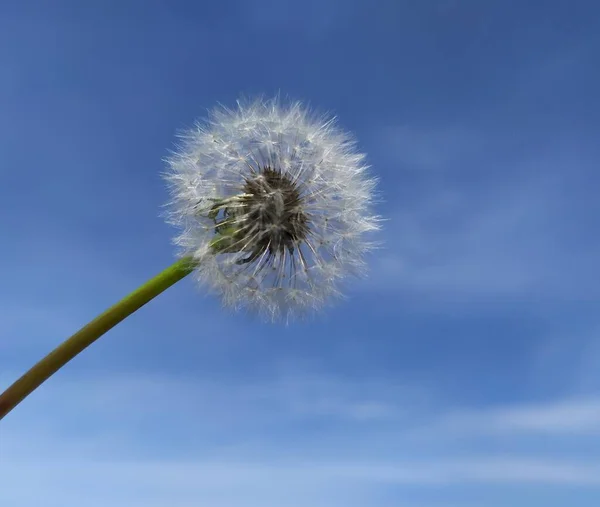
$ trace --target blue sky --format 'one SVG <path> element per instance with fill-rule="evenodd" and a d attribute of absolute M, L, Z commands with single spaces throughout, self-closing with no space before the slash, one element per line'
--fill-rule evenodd
<path fill-rule="evenodd" d="M 0 387 L 6 386 L 66 336 L 174 260 L 173 231 L 159 216 L 168 197 L 160 173 L 177 134 L 218 102 L 233 104 L 240 95 L 281 93 L 338 115 L 341 126 L 354 132 L 381 182 L 385 248 L 371 259 L 371 277 L 351 285 L 348 299 L 316 321 L 282 328 L 228 312 L 187 278 L 109 333 L 39 389 L 0 424 L 0 504 L 8 506 L 171 507 L 466 507 L 597 506 L 600 502 L 600 257 L 598 188 L 600 155 L 600 5 L 593 1 L 359 0 L 158 1 L 154 0 L 53 1 L 9 0 L 0 5 L 0 233 L 3 237 L 0 336 Z"/>

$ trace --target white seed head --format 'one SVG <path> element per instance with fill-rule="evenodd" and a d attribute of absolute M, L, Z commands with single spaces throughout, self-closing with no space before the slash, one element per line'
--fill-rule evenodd
<path fill-rule="evenodd" d="M 365 269 L 364 255 L 373 245 L 365 235 L 379 228 L 379 219 L 371 211 L 375 180 L 367 175 L 365 156 L 357 151 L 352 137 L 337 128 L 334 119 L 315 115 L 299 103 L 282 104 L 279 98 L 239 103 L 233 111 L 222 106 L 213 110 L 206 121 L 182 135 L 180 149 L 168 159 L 169 170 L 165 175 L 171 190 L 169 220 L 182 230 L 175 241 L 185 255 L 192 255 L 197 263 L 196 274 L 199 280 L 218 292 L 227 306 L 251 309 L 272 320 L 288 319 L 312 310 L 318 310 L 334 296 L 340 296 L 339 282 L 349 274 L 360 275 Z"/>

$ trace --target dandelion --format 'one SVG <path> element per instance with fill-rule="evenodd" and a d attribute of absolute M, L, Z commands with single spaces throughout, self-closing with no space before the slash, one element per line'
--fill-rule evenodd
<path fill-rule="evenodd" d="M 370 211 L 375 183 L 367 174 L 364 155 L 358 152 L 351 137 L 337 128 L 333 119 L 315 115 L 299 103 L 283 106 L 278 99 L 238 104 L 237 109 L 218 108 L 212 112 L 207 122 L 182 135 L 181 149 L 168 160 L 170 169 L 166 176 L 172 195 L 170 220 L 182 230 L 175 242 L 195 261 L 197 278 L 222 296 L 225 305 L 257 312 L 271 320 L 289 319 L 312 310 L 317 310 L 340 294 L 339 282 L 349 274 L 360 275 L 364 269 L 364 254 L 372 245 L 364 234 L 377 228 L 378 220 Z"/>
<path fill-rule="evenodd" d="M 238 102 L 236 109 L 215 108 L 206 121 L 181 136 L 181 146 L 168 160 L 169 170 L 164 174 L 172 194 L 167 218 L 181 230 L 175 240 L 181 251 L 179 260 L 93 320 L 51 352 L 0 395 L 0 419 L 60 368 L 109 330 L 169 287 L 191 273 L 201 282 L 220 295 L 225 305 L 236 309 L 245 308 L 273 321 L 290 319 L 322 308 L 341 294 L 340 283 L 346 276 L 365 273 L 365 255 L 373 245 L 367 238 L 368 233 L 378 229 L 379 219 L 371 211 L 375 182 L 368 174 L 364 155 L 358 152 L 353 138 L 336 126 L 335 119 L 317 115 L 297 102 L 285 106 L 278 99 Z"/>

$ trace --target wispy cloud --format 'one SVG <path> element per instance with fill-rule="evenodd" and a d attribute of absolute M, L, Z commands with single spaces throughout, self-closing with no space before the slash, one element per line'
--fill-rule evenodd
<path fill-rule="evenodd" d="M 478 150 L 470 150 L 461 166 L 461 149 L 469 144 L 468 135 L 462 130 L 454 135 L 442 135 L 446 141 L 433 150 L 436 139 L 416 141 L 401 129 L 397 134 L 400 140 L 404 137 L 409 166 L 428 166 L 433 170 L 412 176 L 414 191 L 400 190 L 398 200 L 393 202 L 393 212 L 386 226 L 384 251 L 375 260 L 370 286 L 374 290 L 390 290 L 411 296 L 413 300 L 434 303 L 471 304 L 482 299 L 512 300 L 516 297 L 533 301 L 595 298 L 598 292 L 597 287 L 589 278 L 588 273 L 594 270 L 600 246 L 595 239 L 578 235 L 575 225 L 587 217 L 565 194 L 568 189 L 563 171 L 556 167 L 556 159 L 547 153 L 519 163 L 519 167 L 511 167 L 506 177 L 499 177 L 497 172 L 487 180 L 485 166 L 473 173 L 473 160 L 468 159 Z M 577 168 L 578 155 L 573 152 L 571 158 L 561 154 L 561 167 Z M 477 146 L 481 144 L 479 135 L 470 140 Z M 448 179 L 448 171 L 461 178 Z"/>
<path fill-rule="evenodd" d="M 521 485 L 571 486 L 593 488 L 600 486 L 600 467 L 596 464 L 580 462 L 549 461 L 516 457 L 506 458 L 432 459 L 427 462 L 374 462 L 366 461 L 324 462 L 319 459 L 301 463 L 288 459 L 265 462 L 259 460 L 242 462 L 238 461 L 173 461 L 101 461 L 82 455 L 67 460 L 49 456 L 25 462 L 13 459 L 0 463 L 0 471 L 5 481 L 0 496 L 6 505 L 18 507 L 41 499 L 40 491 L 54 502 L 46 505 L 84 504 L 92 507 L 109 504 L 116 507 L 171 505 L 175 507 L 199 506 L 256 506 L 272 503 L 287 507 L 311 505 L 363 505 L 374 492 L 395 486 L 435 487 L 484 484 Z M 23 481 L 24 476 L 28 478 L 27 485 Z"/>
<path fill-rule="evenodd" d="M 375 493 L 400 485 L 418 488 L 487 485 L 539 485 L 600 488 L 600 468 L 594 460 L 556 454 L 490 450 L 474 451 L 468 446 L 462 451 L 443 445 L 423 445 L 428 441 L 480 440 L 532 435 L 595 437 L 600 423 L 600 399 L 559 400 L 548 404 L 526 404 L 473 409 L 442 407 L 430 393 L 378 381 L 348 381 L 330 376 L 299 374 L 255 381 L 215 381 L 159 375 L 74 376 L 67 373 L 50 382 L 3 421 L 1 475 L 5 481 L 0 496 L 3 504 L 20 507 L 36 500 L 41 490 L 58 505 L 81 503 L 95 507 L 109 503 L 115 507 L 140 505 L 209 506 L 260 505 L 273 502 L 286 507 L 306 505 L 363 505 Z"/>
<path fill-rule="evenodd" d="M 490 409 L 466 410 L 458 411 L 441 416 L 432 427 L 426 428 L 426 432 L 442 431 L 446 435 L 456 433 L 475 435 L 511 435 L 522 434 L 553 435 L 557 436 L 566 435 L 582 437 L 600 434 L 600 398 L 589 398 L 585 399 L 566 399 L 543 404 L 537 403 L 503 406 Z"/>
<path fill-rule="evenodd" d="M 220 381 L 188 376 L 137 374 L 112 374 L 108 376 L 79 375 L 75 377 L 52 378 L 42 389 L 34 394 L 35 402 L 26 401 L 15 415 L 15 423 L 19 426 L 26 420 L 35 425 L 41 420 L 49 422 L 59 421 L 62 417 L 71 418 L 71 408 L 76 406 L 79 416 L 89 417 L 92 422 L 102 417 L 105 423 L 116 424 L 125 418 L 139 420 L 150 418 L 167 421 L 180 427 L 182 431 L 194 430 L 194 426 L 220 429 L 225 424 L 232 428 L 248 430 L 283 422 L 326 420 L 334 424 L 367 424 L 374 421 L 388 420 L 399 421 L 408 415 L 408 406 L 415 410 L 425 404 L 429 393 L 417 387 L 390 383 L 381 380 L 359 381 L 315 374 L 285 375 L 254 380 L 229 379 Z M 0 376 L 0 387 L 9 384 L 13 377 L 7 374 Z"/>
<path fill-rule="evenodd" d="M 559 398 L 543 403 L 535 401 L 483 407 L 458 406 L 442 402 L 440 394 L 408 384 L 398 384 L 380 379 L 350 381 L 339 377 L 310 374 L 287 375 L 251 380 L 247 379 L 211 380 L 193 377 L 140 374 L 113 374 L 107 376 L 87 375 L 70 375 L 53 378 L 9 416 L 4 424 L 7 430 L 20 434 L 24 432 L 57 432 L 65 438 L 64 428 L 83 423 L 76 433 L 82 437 L 102 433 L 103 426 L 113 430 L 123 425 L 127 431 L 151 421 L 146 427 L 150 435 L 164 425 L 183 438 L 205 432 L 220 436 L 231 431 L 230 443 L 240 444 L 247 438 L 260 440 L 276 428 L 288 428 L 292 434 L 308 425 L 316 425 L 318 438 L 341 431 L 346 442 L 374 436 L 380 430 L 398 442 L 418 435 L 451 441 L 457 434 L 490 438 L 524 435 L 546 435 L 588 437 L 600 432 L 600 397 Z M 13 378 L 5 374 L 0 379 L 0 387 L 7 385 Z M 146 438 L 142 431 L 129 436 L 134 440 Z"/>

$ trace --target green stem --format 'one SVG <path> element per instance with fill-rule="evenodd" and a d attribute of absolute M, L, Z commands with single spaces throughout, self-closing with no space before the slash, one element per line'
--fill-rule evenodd
<path fill-rule="evenodd" d="M 0 420 L 46 380 L 63 366 L 113 327 L 184 277 L 191 273 L 194 266 L 191 257 L 184 257 L 176 262 L 154 277 L 90 322 L 56 348 L 35 365 L 0 395 Z"/>

